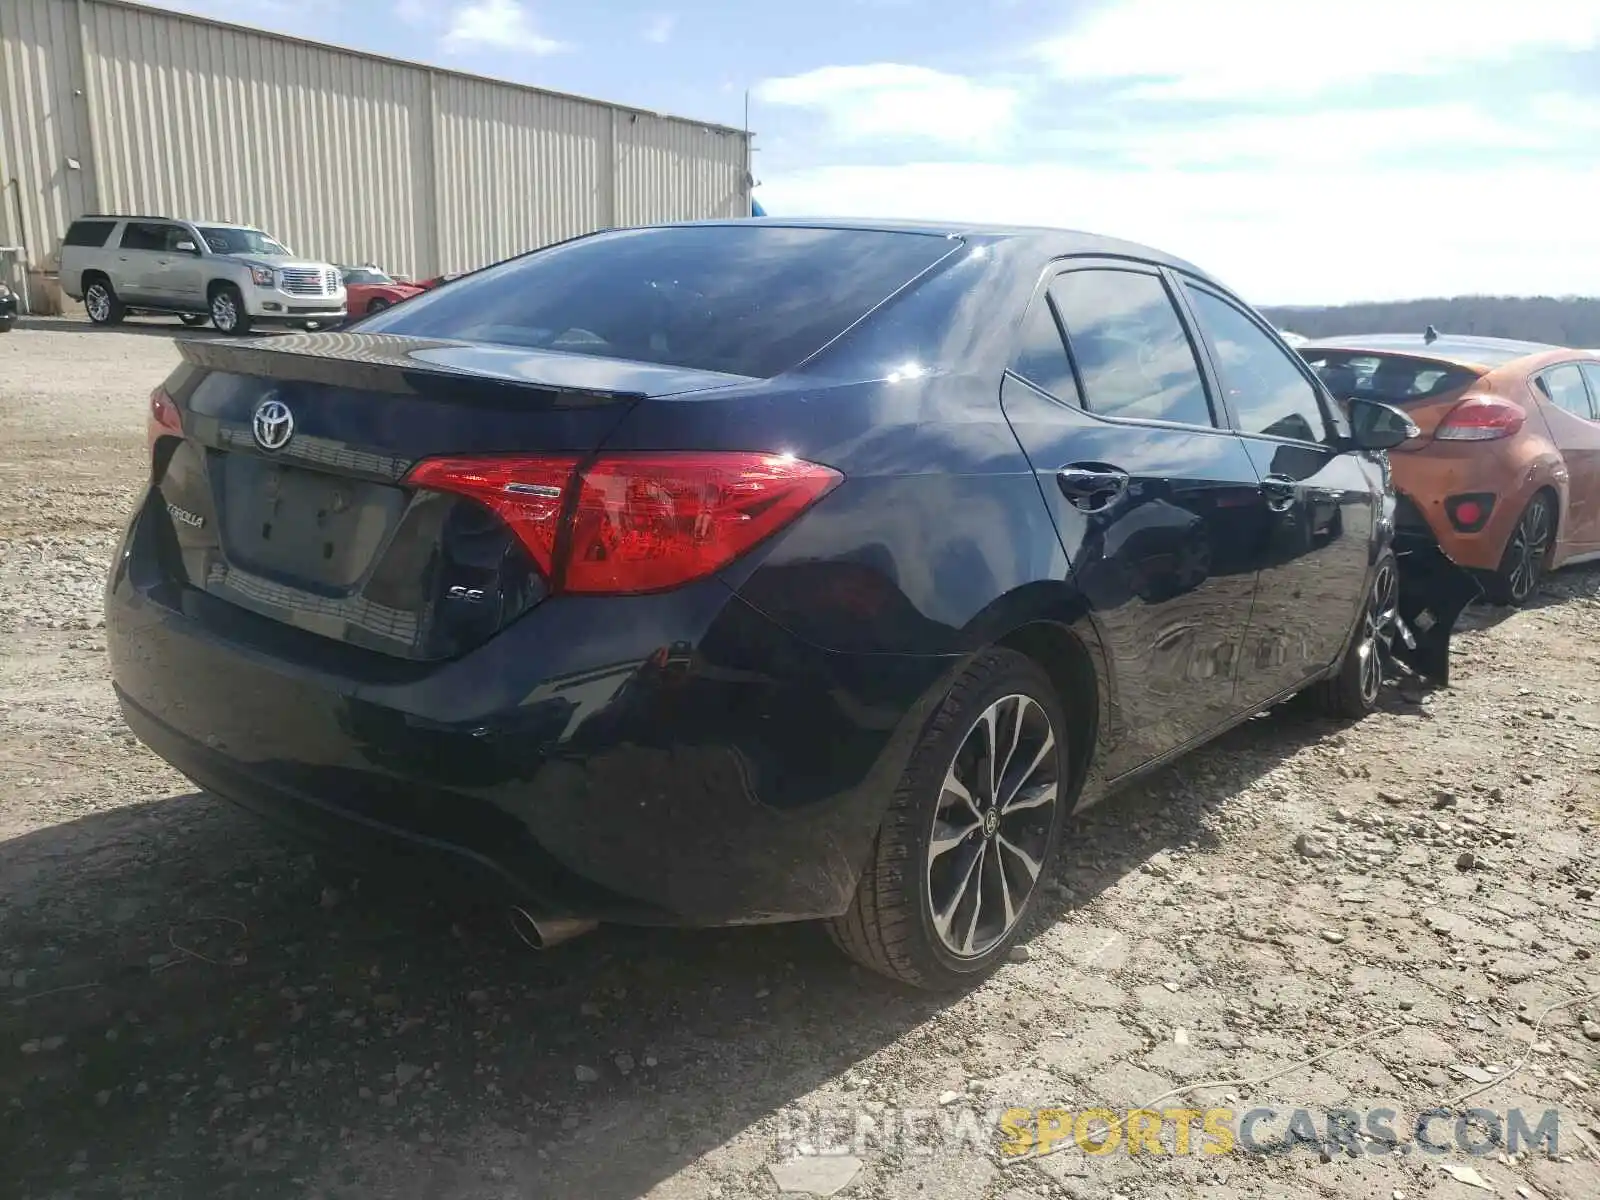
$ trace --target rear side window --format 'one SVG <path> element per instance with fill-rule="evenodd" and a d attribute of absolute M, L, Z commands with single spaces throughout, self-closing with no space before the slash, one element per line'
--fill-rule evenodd
<path fill-rule="evenodd" d="M 764 226 L 752 224 L 671 227 L 609 232 L 548 248 L 457 281 L 362 323 L 361 330 L 539 348 L 765 378 L 782 373 L 811 356 L 896 291 L 958 247 L 950 238 L 916 233 Z"/>
<path fill-rule="evenodd" d="M 121 248 L 132 250 L 165 251 L 169 248 L 169 232 L 177 228 L 164 223 L 142 222 L 129 222 L 122 233 Z"/>
<path fill-rule="evenodd" d="M 1594 411 L 1594 419 L 1600 419 L 1600 364 L 1594 363 L 1583 363 L 1580 369 L 1588 386 Z"/>
<path fill-rule="evenodd" d="M 1207 290 L 1188 288 L 1199 324 L 1212 348 L 1216 369 L 1242 432 L 1320 443 L 1328 437 L 1328 425 L 1315 389 L 1288 353 L 1243 311 Z"/>
<path fill-rule="evenodd" d="M 1212 416 L 1193 350 L 1162 280 L 1154 275 L 1118 270 L 1087 269 L 1067 273 L 1051 284 L 1050 295 L 1062 320 L 1082 383 L 1084 404 L 1091 412 L 1110 417 L 1167 421 L 1195 425 L 1212 425 Z"/>
<path fill-rule="evenodd" d="M 1012 367 L 1013 372 L 1033 385 L 1051 395 L 1074 404 L 1082 404 L 1072 369 L 1049 296 L 1038 297 L 1031 307 L 1024 325 L 1022 342 Z"/>
<path fill-rule="evenodd" d="M 1555 405 L 1572 414 L 1587 419 L 1593 419 L 1593 411 L 1581 368 L 1574 363 L 1553 368 L 1539 376 L 1539 382 L 1544 392 Z"/>
<path fill-rule="evenodd" d="M 1409 357 L 1306 349 L 1301 353 L 1336 398 L 1346 400 L 1357 396 L 1393 405 L 1423 402 L 1466 387 L 1478 377 L 1476 372 L 1447 363 Z"/>
<path fill-rule="evenodd" d="M 72 223 L 63 240 L 63 245 L 81 247 L 103 247 L 116 224 L 114 221 L 94 220 L 80 220 Z"/>

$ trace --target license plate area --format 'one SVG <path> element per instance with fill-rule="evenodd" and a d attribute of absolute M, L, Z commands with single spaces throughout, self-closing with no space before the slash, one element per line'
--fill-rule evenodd
<path fill-rule="evenodd" d="M 407 495 L 399 488 L 306 469 L 250 455 L 218 453 L 212 465 L 213 478 L 221 477 L 223 547 L 229 562 L 239 568 L 300 586 L 331 593 L 349 592 L 368 575 L 404 511 Z"/>

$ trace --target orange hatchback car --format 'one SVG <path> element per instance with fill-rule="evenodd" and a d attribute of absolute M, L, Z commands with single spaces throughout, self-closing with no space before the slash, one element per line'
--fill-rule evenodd
<path fill-rule="evenodd" d="M 1423 335 L 1381 335 L 1313 340 L 1297 347 L 1337 398 L 1367 397 L 1403 408 L 1420 433 L 1388 453 L 1397 497 L 1397 539 L 1431 536 L 1456 564 L 1477 571 L 1491 602 L 1521 606 L 1534 592 L 1544 570 L 1600 556 L 1600 353 L 1486 337 L 1440 335 L 1431 328 Z"/>

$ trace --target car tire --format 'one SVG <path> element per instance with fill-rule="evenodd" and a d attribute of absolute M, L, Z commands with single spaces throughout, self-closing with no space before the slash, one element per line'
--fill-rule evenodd
<path fill-rule="evenodd" d="M 1372 580 L 1355 629 L 1336 673 L 1322 684 L 1318 695 L 1319 707 L 1325 715 L 1343 720 L 1359 720 L 1376 710 L 1383 682 L 1385 666 L 1398 626 L 1399 577 L 1397 560 L 1393 552 L 1385 551 L 1374 568 Z"/>
<path fill-rule="evenodd" d="M 1036 662 L 1014 651 L 997 648 L 981 653 L 954 683 L 922 733 L 892 799 L 849 910 L 827 924 L 835 943 L 857 962 L 892 979 L 926 989 L 953 990 L 978 982 L 1004 959 L 1020 935 L 1052 865 L 1067 817 L 1070 750 L 1062 701 L 1048 675 Z M 995 743 L 1004 756 L 999 786 L 987 782 Z"/>
<path fill-rule="evenodd" d="M 365 315 L 373 315 L 391 307 L 391 302 L 380 297 L 377 297 L 370 301 L 365 311 Z"/>
<path fill-rule="evenodd" d="M 9 315 L 4 316 L 0 316 L 0 333 L 8 333 L 13 329 L 16 321 L 16 317 Z"/>
<path fill-rule="evenodd" d="M 223 335 L 242 336 L 250 333 L 251 319 L 245 307 L 242 295 L 237 287 L 230 283 L 223 283 L 212 291 L 210 301 L 210 318 L 214 328 Z"/>
<path fill-rule="evenodd" d="M 114 326 L 120 324 L 126 316 L 126 309 L 108 280 L 103 277 L 95 277 L 85 282 L 84 291 L 84 304 L 87 315 L 92 323 L 104 326 Z"/>
<path fill-rule="evenodd" d="M 180 314 L 179 319 L 184 326 L 191 328 L 196 328 L 204 326 L 211 318 L 205 314 Z"/>
<path fill-rule="evenodd" d="M 1552 498 L 1548 492 L 1540 491 L 1532 497 L 1513 528 L 1498 568 L 1483 579 L 1485 593 L 1490 602 L 1500 606 L 1521 607 L 1537 592 L 1555 531 L 1555 511 Z"/>

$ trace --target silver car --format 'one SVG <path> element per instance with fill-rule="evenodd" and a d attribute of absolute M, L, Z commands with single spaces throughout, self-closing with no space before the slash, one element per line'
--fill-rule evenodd
<path fill-rule="evenodd" d="M 94 323 L 114 326 L 131 313 L 172 314 L 191 327 L 211 322 L 220 333 L 241 335 L 264 323 L 312 328 L 341 322 L 346 314 L 346 290 L 336 266 L 296 256 L 280 242 L 258 229 L 235 224 L 140 216 L 89 215 L 72 222 L 59 255 L 62 290 L 82 303 Z"/>

